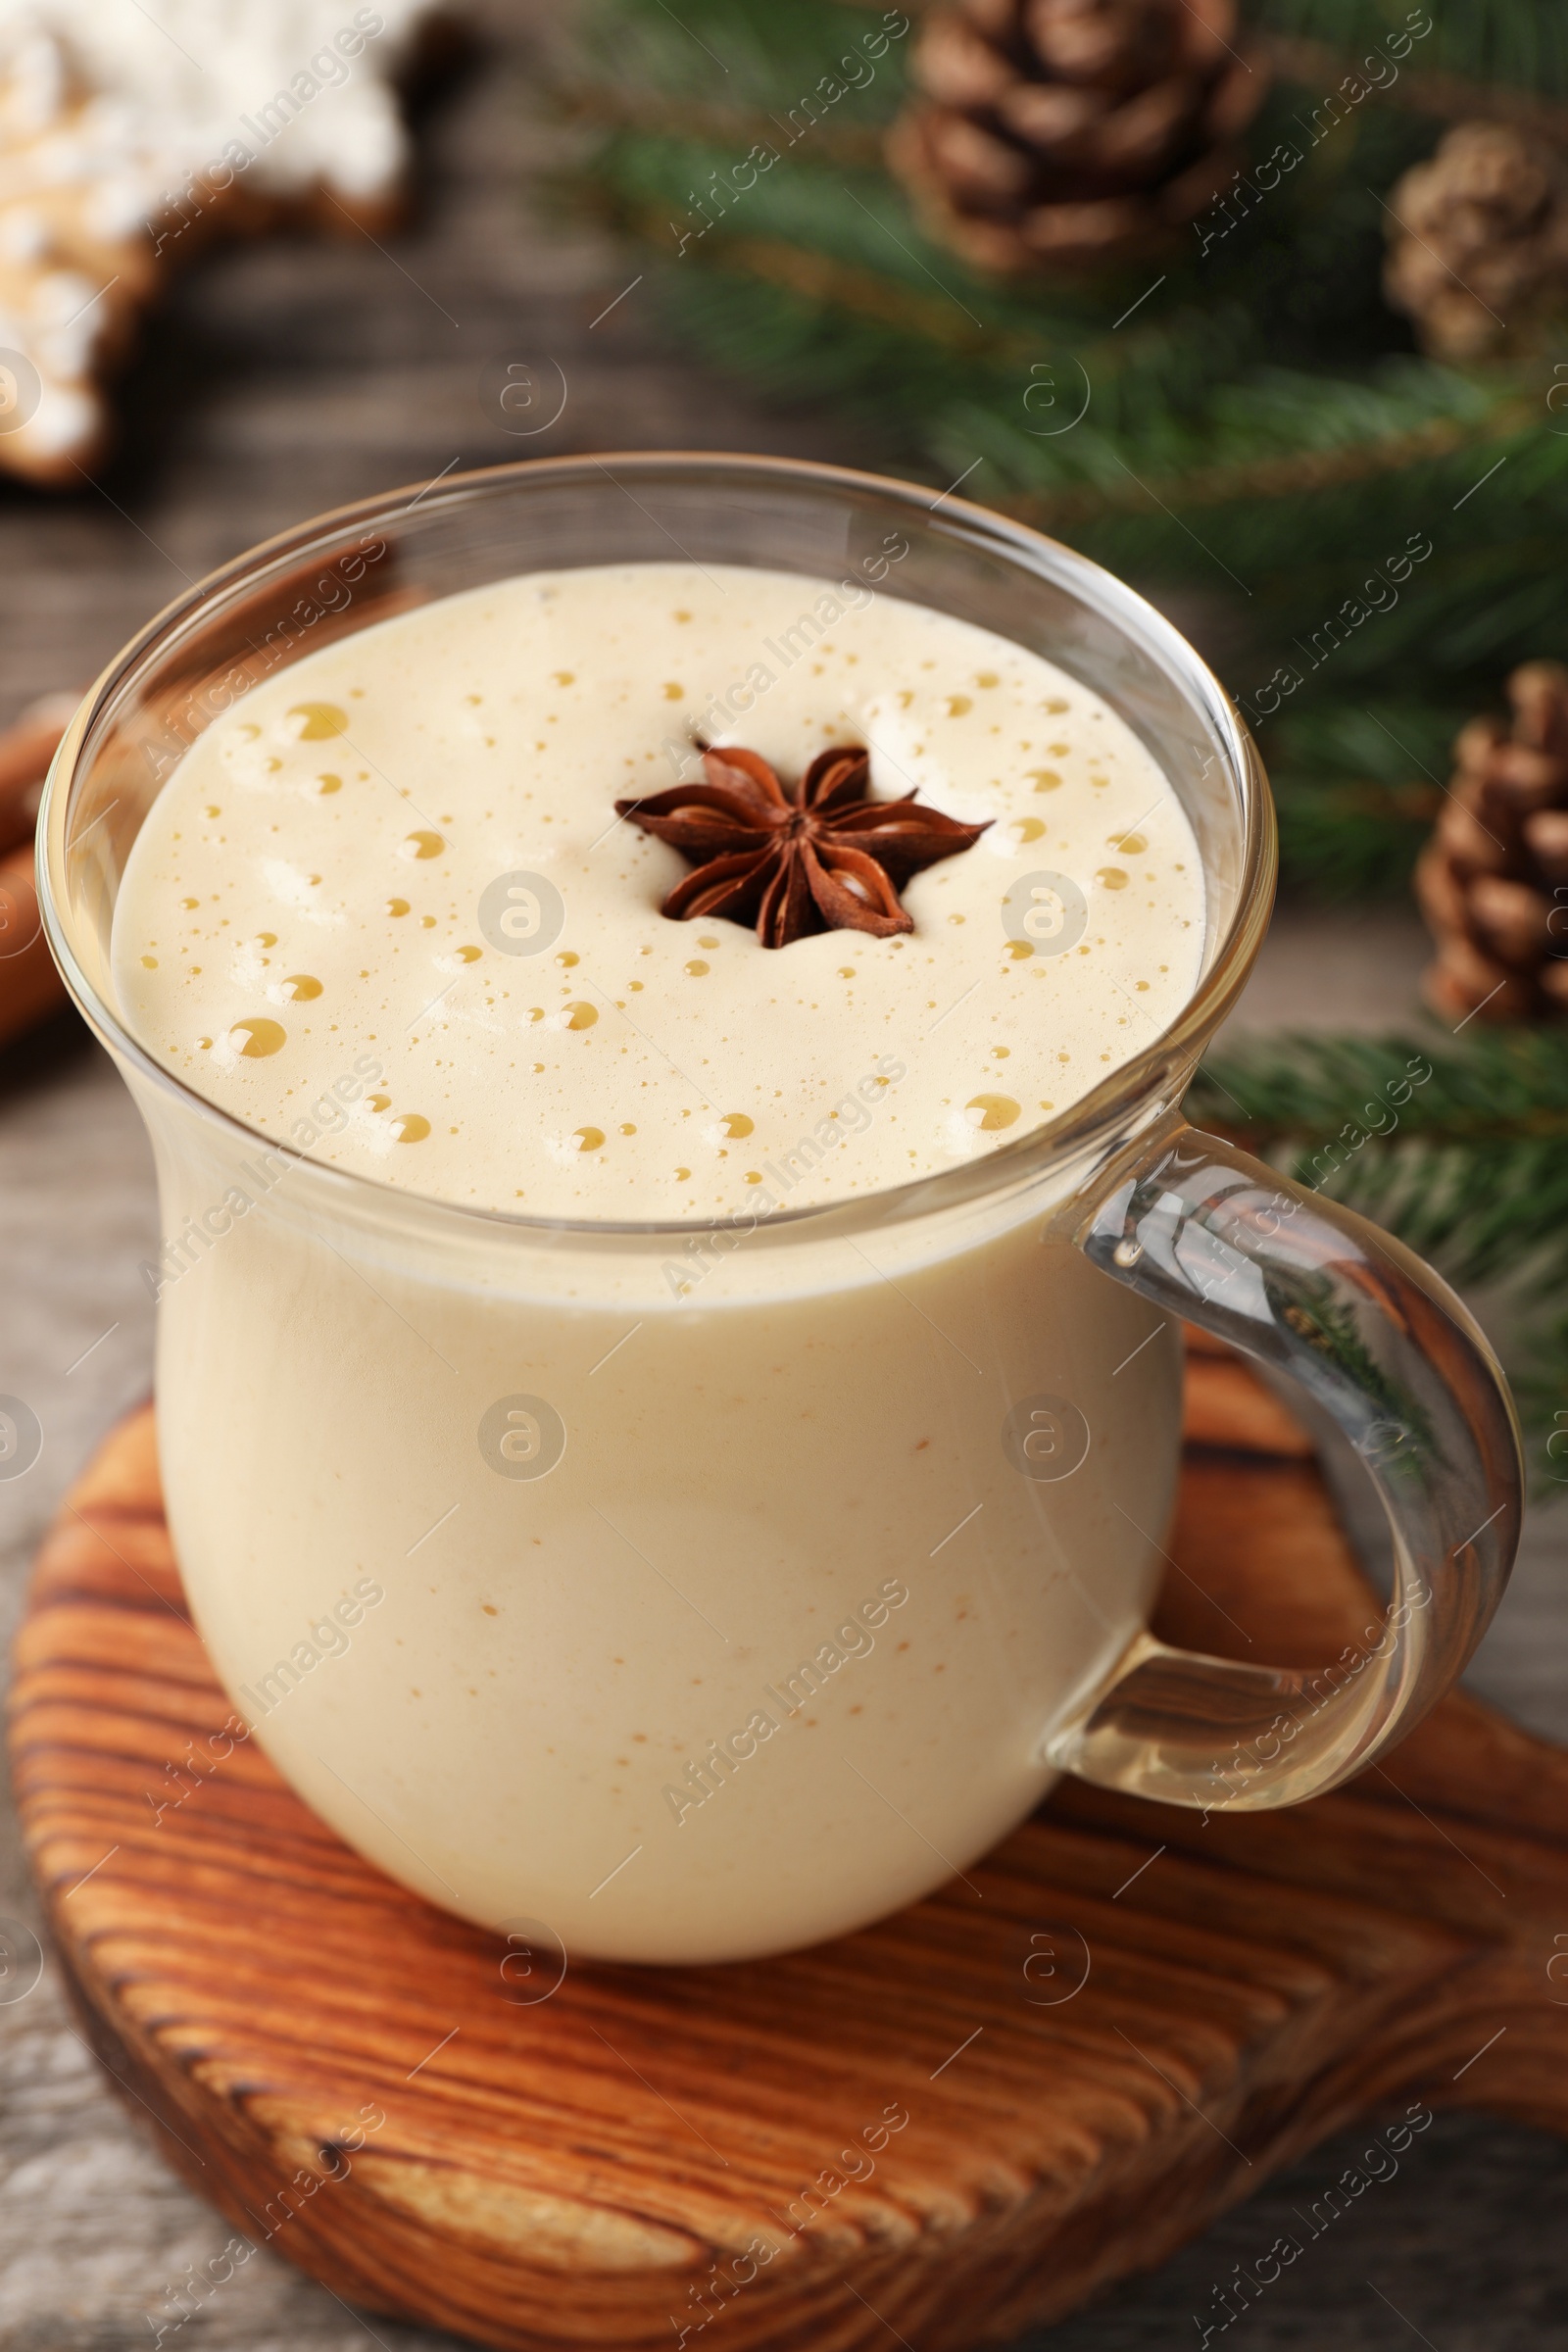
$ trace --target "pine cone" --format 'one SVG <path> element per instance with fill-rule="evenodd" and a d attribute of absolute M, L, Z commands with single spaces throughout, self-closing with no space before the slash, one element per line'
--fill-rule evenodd
<path fill-rule="evenodd" d="M 1431 159 L 1407 171 L 1391 193 L 1385 221 L 1391 243 L 1383 282 L 1390 305 L 1411 317 L 1424 350 L 1436 357 L 1459 360 L 1530 351 L 1539 344 L 1544 325 L 1568 306 L 1568 170 L 1561 155 L 1544 140 L 1503 123 L 1470 121 L 1449 131 Z"/>
<path fill-rule="evenodd" d="M 1454 745 L 1457 766 L 1448 800 L 1416 868 L 1415 894 L 1440 950 L 1424 980 L 1425 995 L 1435 1010 L 1455 1021 L 1475 1012 L 1488 1021 L 1518 1022 L 1568 1012 L 1568 670 L 1556 663 L 1532 662 L 1515 669 L 1506 687 L 1515 711 L 1511 730 L 1497 718 L 1478 718 L 1462 730 Z"/>
<path fill-rule="evenodd" d="M 1244 59 L 1233 46 L 1234 0 L 962 0 L 927 19 L 914 55 L 913 74 L 930 101 L 906 111 L 889 134 L 889 163 L 910 191 L 930 229 L 980 268 L 1010 273 L 1126 259 L 1157 247 L 1212 201 L 1237 162 L 1229 144 L 1260 104 L 1268 80 L 1260 58 Z"/>

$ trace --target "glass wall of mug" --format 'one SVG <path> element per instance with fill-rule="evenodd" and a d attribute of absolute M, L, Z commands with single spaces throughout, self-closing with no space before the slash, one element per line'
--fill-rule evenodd
<path fill-rule="evenodd" d="M 160 1175 L 158 1417 L 171 1528 L 198 1623 L 237 1711 L 301 1793 L 358 1848 L 431 1899 L 490 1926 L 528 1917 L 581 1952 L 647 1960 L 721 1959 L 807 1942 L 884 1913 L 970 1864 L 1044 1792 L 1050 1733 L 1109 1672 L 1148 1616 L 1178 1455 L 1176 1338 L 1076 1253 L 1064 1232 L 1115 1154 L 1169 1116 L 1196 1054 L 1238 990 L 1267 912 L 1267 817 L 1254 761 L 1212 681 L 1173 631 L 1108 576 L 1035 535 L 928 493 L 763 460 L 631 459 L 512 467 L 312 525 L 220 575 L 154 624 L 103 680 L 62 748 L 47 846 L 51 928 L 76 994 L 122 1067 L 152 1135 Z M 182 749 L 259 681 L 337 636 L 422 601 L 536 567 L 665 558 L 672 538 L 693 561 L 768 564 L 935 606 L 1051 655 L 1126 717 L 1173 780 L 1200 843 L 1209 904 L 1202 983 L 1182 1021 L 1059 1120 L 986 1159 L 843 1208 L 794 1209 L 783 1173 L 733 1218 L 687 1227 L 546 1224 L 457 1209 L 337 1172 L 234 1124 L 151 1064 L 120 1020 L 107 955 L 116 891 L 136 827 Z M 840 1073 L 845 1117 L 871 1119 L 900 1072 L 887 1054 Z M 328 1127 L 377 1076 L 373 1047 L 354 1051 L 310 1115 Z"/>

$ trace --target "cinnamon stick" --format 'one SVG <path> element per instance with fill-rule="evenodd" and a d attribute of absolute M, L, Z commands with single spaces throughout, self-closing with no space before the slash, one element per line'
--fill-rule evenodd
<path fill-rule="evenodd" d="M 11 728 L 0 731 L 0 1046 L 64 1004 L 68 994 L 44 940 L 34 881 L 34 833 L 38 802 L 47 769 L 77 702 L 75 695 L 52 695 L 30 706 Z"/>
<path fill-rule="evenodd" d="M 0 1045 L 21 1033 L 66 1003 L 67 991 L 43 936 L 34 882 L 33 848 L 30 840 L 0 860 Z"/>
<path fill-rule="evenodd" d="M 39 795 L 50 761 L 79 698 L 67 694 L 48 696 L 30 706 L 13 726 L 0 732 L 0 856 L 32 838 Z"/>

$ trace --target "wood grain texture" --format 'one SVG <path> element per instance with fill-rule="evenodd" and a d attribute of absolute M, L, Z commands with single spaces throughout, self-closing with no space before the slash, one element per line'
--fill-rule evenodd
<path fill-rule="evenodd" d="M 574 1967 L 549 1999 L 516 2003 L 499 1941 L 421 1904 L 354 1856 L 287 1791 L 251 1742 L 214 1759 L 228 1712 L 186 1617 L 160 1509 L 150 1410 L 122 1425 L 77 1489 L 41 1552 L 19 1650 L 12 1742 L 26 1839 L 68 1972 L 99 2055 L 157 2124 L 166 2153 L 254 2246 L 267 2241 L 353 2303 L 512 2347 L 655 2347 L 719 2330 L 733 2347 L 950 2347 L 1004 2340 L 1154 2262 L 1337 2125 L 1391 2103 L 1472 2104 L 1561 2131 L 1568 2118 L 1568 1991 L 1547 1974 L 1568 1924 L 1568 1758 L 1455 1695 L 1379 1771 L 1292 1814 L 1207 1818 L 1067 1787 L 961 1884 L 865 1934 L 770 1963 L 691 1972 Z M 1300 1437 L 1236 1363 L 1204 1352 L 1189 1362 L 1190 1439 L 1160 1630 L 1191 1644 L 1300 1663 L 1336 1654 L 1374 1609 Z"/>

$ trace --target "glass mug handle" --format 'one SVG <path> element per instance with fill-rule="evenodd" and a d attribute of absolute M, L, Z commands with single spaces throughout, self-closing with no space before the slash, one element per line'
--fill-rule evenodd
<path fill-rule="evenodd" d="M 1523 1470 L 1517 1422 L 1499 1368 L 1472 1317 L 1436 1274 L 1391 1237 L 1218 1139 L 1182 1126 L 1113 1184 L 1071 1237 L 1093 1264 L 1162 1311 L 1191 1321 L 1294 1379 L 1332 1415 L 1364 1461 L 1394 1530 L 1395 1590 L 1382 1625 L 1321 1669 L 1271 1668 L 1172 1648 L 1141 1633 L 1108 1679 L 1046 1743 L 1050 1763 L 1108 1788 L 1196 1808 L 1256 1810 L 1293 1803 L 1340 1785 L 1407 1732 L 1462 1672 L 1501 1596 L 1519 1536 Z"/>

